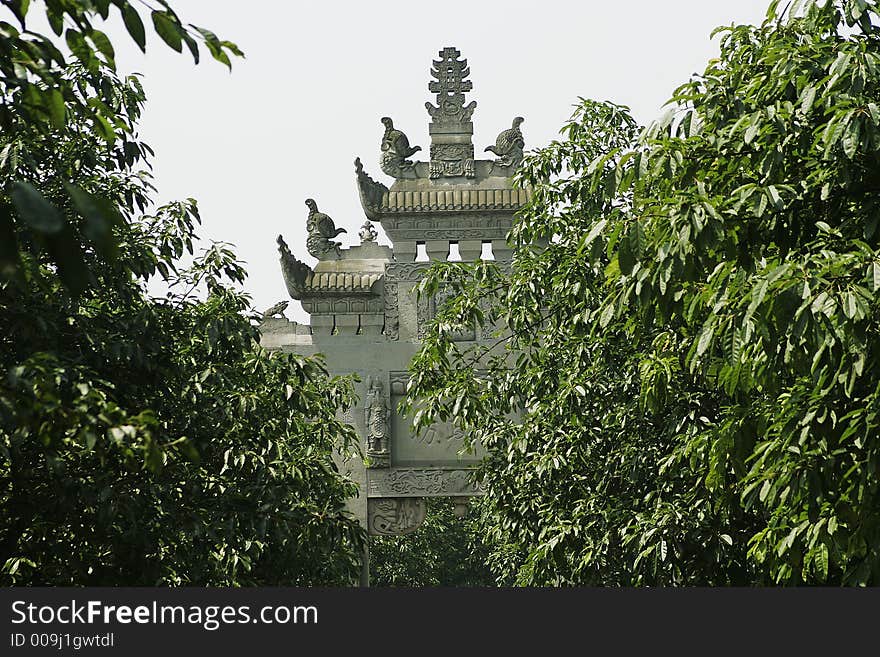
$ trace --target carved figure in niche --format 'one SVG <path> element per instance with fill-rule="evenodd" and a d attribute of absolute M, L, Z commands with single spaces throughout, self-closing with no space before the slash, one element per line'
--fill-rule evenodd
<path fill-rule="evenodd" d="M 333 219 L 318 210 L 316 202 L 312 199 L 307 199 L 305 202 L 310 211 L 307 220 L 308 235 L 307 240 L 307 249 L 312 256 L 324 260 L 330 252 L 339 257 L 341 243 L 331 240 L 342 233 L 348 232 L 343 228 L 336 228 Z"/>
<path fill-rule="evenodd" d="M 300 299 L 302 295 L 306 279 L 311 270 L 306 264 L 298 260 L 291 252 L 282 235 L 278 235 L 277 240 L 282 270 L 283 277 L 289 293 L 292 298 L 296 299 Z"/>
<path fill-rule="evenodd" d="M 410 146 L 408 138 L 402 131 L 395 129 L 391 118 L 385 116 L 380 120 L 386 128 L 382 138 L 381 147 L 381 169 L 390 176 L 397 177 L 404 171 L 412 168 L 415 163 L 406 159 L 421 150 L 420 146 Z"/>
<path fill-rule="evenodd" d="M 365 402 L 365 420 L 367 451 L 367 455 L 370 460 L 370 467 L 389 467 L 390 463 L 389 435 L 390 419 L 391 412 L 386 401 L 381 380 L 377 377 L 370 376 L 368 380 L 368 390 Z"/>
<path fill-rule="evenodd" d="M 501 132 L 496 139 L 495 145 L 486 147 L 485 151 L 494 153 L 500 157 L 494 161 L 496 165 L 507 167 L 514 167 L 518 165 L 523 158 L 524 139 L 519 126 L 525 120 L 521 117 L 515 117 L 512 122 L 512 127 Z"/>

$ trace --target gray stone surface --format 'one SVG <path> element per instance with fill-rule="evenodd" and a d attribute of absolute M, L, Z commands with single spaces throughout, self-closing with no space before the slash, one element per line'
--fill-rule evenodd
<path fill-rule="evenodd" d="M 412 532 L 424 519 L 424 496 L 454 496 L 462 507 L 467 497 L 480 494 L 470 477 L 483 452 L 465 450 L 465 438 L 451 424 L 439 423 L 419 433 L 412 430 L 411 419 L 398 413 L 398 404 L 404 398 L 409 364 L 443 297 L 418 299 L 414 289 L 428 263 L 414 262 L 421 243 L 431 261 L 446 260 L 454 241 L 464 262 L 479 259 L 485 242 L 491 243 L 495 259 L 507 262 L 511 254 L 504 240 L 515 213 L 527 201 L 530 190 L 512 189 L 511 176 L 522 155 L 521 119 L 500 135 L 492 148 L 498 160 L 474 160 L 472 115 L 477 103 L 466 101 L 465 93 L 471 90 L 468 65 L 455 48 L 444 48 L 432 65 L 430 89 L 436 96 L 436 104 L 429 103 L 430 162 L 408 160 L 419 149 L 385 116 L 379 168 L 395 180 L 389 187 L 367 174 L 359 158 L 355 160 L 357 189 L 368 222 L 362 227 L 360 245 L 342 249 L 331 242 L 337 230 L 331 219 L 310 205 L 309 248 L 322 253 L 313 269 L 296 260 L 279 235 L 282 271 L 291 297 L 300 300 L 311 318 L 308 326 L 277 317 L 264 317 L 260 327 L 263 347 L 307 355 L 324 354 L 331 373 L 357 374 L 361 382 L 356 387 L 361 405 L 341 418 L 354 427 L 361 439 L 361 456 L 338 454 L 336 463 L 359 485 L 360 493 L 348 506 L 374 535 Z M 491 328 L 482 331 L 464 330 L 456 337 L 463 342 L 492 339 Z M 379 221 L 394 245 L 393 249 L 377 244 L 370 221 Z"/>

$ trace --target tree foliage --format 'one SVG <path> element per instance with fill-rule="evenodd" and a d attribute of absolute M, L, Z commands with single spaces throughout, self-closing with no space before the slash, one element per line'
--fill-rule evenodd
<path fill-rule="evenodd" d="M 72 169 L 66 196 L 61 202 L 72 203 L 88 222 L 86 236 L 78 235 L 75 225 L 66 221 L 66 215 L 50 203 L 41 185 L 49 180 L 16 180 L 7 174 L 17 169 L 21 146 L 14 137 L 37 132 L 47 137 L 74 124 L 81 132 L 89 132 L 115 151 L 119 169 L 130 167 L 145 155 L 136 137 L 131 108 L 124 105 L 127 98 L 112 81 L 116 71 L 114 46 L 108 36 L 96 26 L 116 14 L 140 49 L 146 52 L 147 32 L 140 10 L 127 0 L 46 0 L 43 13 L 55 36 L 42 34 L 27 28 L 32 14 L 30 0 L 0 0 L 18 26 L 0 19 L 0 131 L 14 138 L 4 143 L 0 161 L 7 173 L 3 181 L 4 197 L 0 203 L 0 270 L 8 275 L 18 268 L 17 231 L 23 228 L 34 235 L 33 243 L 25 244 L 24 248 L 42 250 L 56 266 L 64 284 L 78 294 L 91 280 L 82 253 L 84 237 L 110 256 L 116 247 L 111 226 L 119 218 L 110 198 L 88 198 L 81 187 L 77 169 Z M 234 43 L 219 39 L 211 30 L 184 23 L 165 0 L 157 0 L 153 5 L 143 2 L 135 4 L 148 8 L 155 32 L 168 46 L 181 53 L 184 44 L 198 64 L 201 42 L 215 59 L 231 67 L 229 55 L 244 56 Z M 72 56 L 66 59 L 59 48 L 61 37 Z"/>
<path fill-rule="evenodd" d="M 880 256 L 878 224 L 880 193 L 880 10 L 873 0 L 772 3 L 763 25 L 720 28 L 720 57 L 674 93 L 667 115 L 640 132 L 624 107 L 583 100 L 558 141 L 530 156 L 517 179 L 537 190 L 509 236 L 516 253 L 511 266 L 443 264 L 421 283 L 421 294 L 432 294 L 443 284 L 461 292 L 438 316 L 431 336 L 413 365 L 411 395 L 428 400 L 418 422 L 452 418 L 490 451 L 481 473 L 492 509 L 488 528 L 502 547 L 494 555 L 495 568 L 524 584 L 876 584 L 880 575 L 880 444 L 878 440 Z M 449 338 L 458 325 L 498 321 L 507 330 L 493 347 L 464 349 Z"/>
<path fill-rule="evenodd" d="M 0 60 L 4 99 L 0 154 L 3 265 L 0 271 L 0 547 L 0 578 L 7 583 L 48 585 L 265 584 L 347 584 L 357 573 L 364 532 L 343 507 L 354 486 L 339 474 L 330 455 L 353 439 L 352 430 L 336 419 L 337 410 L 354 403 L 350 380 L 331 378 L 320 360 L 261 351 L 248 297 L 237 289 L 246 273 L 228 245 L 217 243 L 193 256 L 199 213 L 194 199 L 153 208 L 148 163 L 149 147 L 137 140 L 135 127 L 145 100 L 137 77 L 117 78 L 108 60 L 93 62 L 72 48 L 81 61 L 63 68 L 58 60 L 31 61 L 27 43 L 4 38 Z M 103 12 L 108 3 L 47 2 L 50 23 L 62 12 L 84 31 L 90 15 Z M 57 88 L 65 104 L 56 121 L 42 120 L 28 104 L 28 84 L 50 95 Z M 163 277 L 171 289 L 164 299 L 151 298 L 145 283 L 152 276 Z M 105 55 L 109 46 L 93 31 L 90 42 Z M 112 2 L 127 14 L 126 26 L 135 25 L 128 3 Z M 112 139 L 95 116 L 112 117 Z M 27 2 L 4 2 L 23 18 Z M 168 42 L 169 26 L 157 18 L 156 30 Z M 100 115 L 81 111 L 100 98 Z M 9 65 L 22 76 L 10 82 Z M 39 35 L 24 34 L 24 41 L 40 41 Z"/>
<path fill-rule="evenodd" d="M 489 549 L 483 539 L 479 516 L 481 506 L 478 500 L 471 502 L 467 514 L 460 518 L 455 515 L 453 500 L 445 498 L 430 498 L 424 524 L 413 534 L 401 536 L 370 537 L 370 586 L 394 586 L 418 587 L 437 586 L 473 587 L 496 585 L 496 580 L 488 565 Z"/>

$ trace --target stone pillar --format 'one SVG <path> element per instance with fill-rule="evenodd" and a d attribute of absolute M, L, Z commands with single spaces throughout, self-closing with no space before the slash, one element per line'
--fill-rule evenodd
<path fill-rule="evenodd" d="M 512 252 L 505 239 L 492 239 L 492 249 L 494 257 L 496 261 L 509 261 L 512 257 Z"/>
<path fill-rule="evenodd" d="M 449 240 L 426 240 L 425 245 L 426 253 L 431 261 L 446 261 L 449 253 Z"/>
<path fill-rule="evenodd" d="M 335 325 L 337 334 L 342 335 L 354 335 L 357 333 L 359 326 L 359 315 L 355 314 L 338 314 L 335 318 Z"/>
<path fill-rule="evenodd" d="M 406 241 L 400 240 L 394 244 L 393 250 L 395 261 L 402 263 L 410 263 L 415 261 L 417 250 L 417 244 L 415 240 L 408 240 Z"/>
<path fill-rule="evenodd" d="M 459 240 L 459 253 L 463 262 L 473 262 L 481 258 L 480 257 L 482 252 L 482 240 Z"/>
<path fill-rule="evenodd" d="M 313 335 L 330 335 L 334 329 L 335 319 L 333 315 L 311 315 L 311 327 Z"/>
<path fill-rule="evenodd" d="M 366 335 L 377 335 L 381 334 L 385 319 L 383 314 L 360 314 L 360 326 L 361 334 Z"/>

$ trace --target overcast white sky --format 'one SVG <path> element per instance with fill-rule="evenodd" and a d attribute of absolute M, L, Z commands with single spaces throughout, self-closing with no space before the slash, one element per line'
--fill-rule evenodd
<path fill-rule="evenodd" d="M 627 104 L 642 124 L 655 118 L 675 87 L 705 68 L 706 61 L 718 53 L 717 39 L 709 40 L 711 29 L 726 23 L 760 23 L 770 0 L 650 0 L 560 2 L 475 1 L 393 2 L 292 2 L 276 0 L 175 0 L 171 3 L 183 20 L 208 28 L 241 46 L 247 59 L 234 61 L 232 73 L 206 55 L 197 67 L 188 54 L 177 55 L 149 31 L 146 56 L 130 43 L 117 16 L 106 28 L 116 45 L 120 70 L 143 72 L 148 99 L 140 134 L 156 151 L 154 162 L 160 202 L 190 196 L 200 201 L 204 237 L 233 243 L 250 270 L 246 288 L 260 311 L 287 296 L 279 268 L 275 239 L 280 232 L 300 259 L 314 263 L 305 248 L 306 198 L 311 197 L 350 234 L 341 236 L 345 244 L 357 243 L 357 231 L 364 220 L 355 184 L 353 161 L 359 155 L 372 177 L 390 183 L 377 167 L 383 115 L 391 116 L 413 143 L 428 151 L 426 100 L 434 100 L 427 88 L 432 60 L 443 46 L 456 46 L 468 60 L 473 84 L 475 147 L 479 153 L 518 115 L 526 118 L 522 128 L 528 149 L 555 139 L 579 96 Z M 292 302 L 286 314 L 293 320 L 306 321 L 298 302 Z"/>

